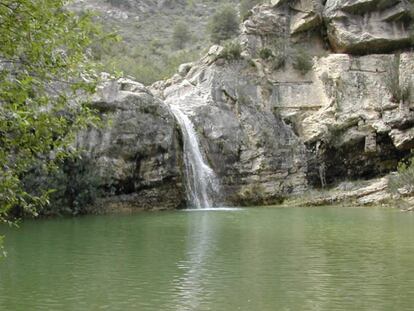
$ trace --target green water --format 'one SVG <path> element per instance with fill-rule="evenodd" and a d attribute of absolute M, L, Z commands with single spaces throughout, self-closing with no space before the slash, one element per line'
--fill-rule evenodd
<path fill-rule="evenodd" d="M 414 215 L 386 209 L 352 209 L 318 208 L 314 209 L 249 209 L 226 211 L 142 213 L 130 216 L 111 216 L 33 221 L 24 222 L 19 230 L 4 228 L 0 230 L 7 235 L 6 243 L 8 257 L 0 263 L 0 310 L 133 310 L 146 311 L 187 310 L 191 311 L 272 310 L 414 310 Z"/>

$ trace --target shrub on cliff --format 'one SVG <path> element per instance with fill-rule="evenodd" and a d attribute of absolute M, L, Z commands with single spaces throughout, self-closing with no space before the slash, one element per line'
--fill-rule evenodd
<path fill-rule="evenodd" d="M 239 42 L 227 42 L 224 46 L 223 51 L 220 53 L 219 58 L 223 58 L 227 60 L 236 60 L 241 59 L 241 54 L 242 50 L 241 46 Z"/>
<path fill-rule="evenodd" d="M 273 57 L 273 53 L 271 49 L 264 47 L 266 48 L 262 48 L 259 52 L 259 57 L 264 60 L 268 60 L 269 58 Z"/>
<path fill-rule="evenodd" d="M 303 49 L 298 49 L 294 55 L 292 64 L 293 68 L 297 70 L 303 75 L 304 75 L 311 70 L 313 65 L 311 56 Z"/>
<path fill-rule="evenodd" d="M 226 5 L 219 9 L 217 13 L 213 15 L 209 22 L 208 29 L 210 34 L 210 38 L 212 42 L 216 43 L 220 43 L 222 41 L 230 39 L 237 35 L 239 31 L 239 22 L 236 10 L 230 5 Z"/>
<path fill-rule="evenodd" d="M 389 187 L 392 192 L 397 193 L 403 192 L 404 193 L 410 194 L 414 192 L 414 158 L 411 158 L 398 164 L 398 173 L 390 178 L 389 183 Z"/>

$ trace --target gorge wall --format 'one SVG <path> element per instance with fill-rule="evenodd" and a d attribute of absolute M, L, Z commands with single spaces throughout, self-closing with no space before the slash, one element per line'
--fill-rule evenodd
<path fill-rule="evenodd" d="M 225 203 L 236 205 L 274 203 L 289 195 L 347 180 L 376 178 L 395 170 L 399 161 L 408 155 L 414 144 L 414 119 L 411 77 L 414 72 L 414 55 L 410 50 L 412 43 L 412 5 L 410 1 L 348 0 L 303 0 L 293 1 L 273 0 L 269 3 L 255 7 L 250 17 L 243 23 L 238 41 L 242 46 L 241 56 L 228 57 L 228 47 L 213 46 L 205 57 L 197 62 L 180 66 L 178 73 L 169 80 L 157 82 L 148 89 L 132 81 L 107 82 L 94 104 L 113 122 L 107 128 L 84 133 L 79 140 L 79 144 L 86 147 L 102 168 L 103 174 L 111 174 L 119 185 L 117 195 L 111 199 L 115 206 L 120 202 L 140 208 L 175 208 L 183 205 L 182 143 L 180 131 L 168 108 L 169 104 L 179 105 L 195 125 L 208 162 L 221 179 Z"/>

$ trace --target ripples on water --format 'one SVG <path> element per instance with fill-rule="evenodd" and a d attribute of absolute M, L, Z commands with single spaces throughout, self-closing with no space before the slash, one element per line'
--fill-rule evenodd
<path fill-rule="evenodd" d="M 319 208 L 312 209 L 215 209 L 211 211 L 150 213 L 144 213 L 131 216 L 112 216 L 25 222 L 19 230 L 2 228 L 7 235 L 6 246 L 10 256 L 0 264 L 0 310 L 175 310 L 179 311 L 218 310 L 414 310 L 414 215 L 381 209 L 347 209 Z"/>

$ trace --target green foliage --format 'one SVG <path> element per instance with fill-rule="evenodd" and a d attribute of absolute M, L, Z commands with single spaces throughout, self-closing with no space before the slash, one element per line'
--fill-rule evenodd
<path fill-rule="evenodd" d="M 102 63 L 102 70 L 114 72 L 121 72 L 125 75 L 133 76 L 138 81 L 146 85 L 149 85 L 157 81 L 169 78 L 176 72 L 179 65 L 183 63 L 194 61 L 200 56 L 198 51 L 193 51 L 185 49 L 173 52 L 168 50 L 168 47 L 163 43 L 154 39 L 151 43 L 145 46 L 132 46 L 123 41 L 110 44 L 103 42 L 101 45 L 100 41 L 93 46 L 93 54 L 98 61 Z"/>
<path fill-rule="evenodd" d="M 242 50 L 241 46 L 239 42 L 226 42 L 222 51 L 220 54 L 219 58 L 223 58 L 227 60 L 236 60 L 241 59 L 241 54 Z"/>
<path fill-rule="evenodd" d="M 230 5 L 226 5 L 218 9 L 217 13 L 213 15 L 209 22 L 208 29 L 210 34 L 210 38 L 213 43 L 219 43 L 222 41 L 230 39 L 237 35 L 239 31 L 239 22 L 236 10 Z"/>
<path fill-rule="evenodd" d="M 286 65 L 287 56 L 282 52 L 284 51 L 278 50 L 275 54 L 270 48 L 264 47 L 259 52 L 259 57 L 264 60 L 269 61 L 273 70 L 278 70 L 282 68 Z"/>
<path fill-rule="evenodd" d="M 265 60 L 269 59 L 269 58 L 273 57 L 273 53 L 272 50 L 266 47 L 264 48 L 262 48 L 259 52 L 259 57 Z"/>
<path fill-rule="evenodd" d="M 0 218 L 4 220 L 9 209 L 15 206 L 19 206 L 28 212 L 36 214 L 36 210 L 39 206 L 47 204 L 48 192 L 44 191 L 35 195 L 26 192 L 22 184 L 22 177 L 34 165 L 43 166 L 48 169 L 68 155 L 67 148 L 76 132 L 91 122 L 97 121 L 87 104 L 87 95 L 94 92 L 97 78 L 92 64 L 88 58 L 88 47 L 99 35 L 99 29 L 92 23 L 90 14 L 78 16 L 64 9 L 67 1 L 61 0 L 1 0 L 0 5 L 1 26 L 0 31 L 0 166 Z"/>
<path fill-rule="evenodd" d="M 293 57 L 293 61 L 292 64 L 293 68 L 297 70 L 303 75 L 304 75 L 311 70 L 313 65 L 311 56 L 303 49 L 298 49 Z"/>
<path fill-rule="evenodd" d="M 186 43 L 191 39 L 191 34 L 189 30 L 189 28 L 187 24 L 183 22 L 179 22 L 174 26 L 173 35 L 173 46 L 177 49 L 182 49 L 184 48 Z"/>
<path fill-rule="evenodd" d="M 114 192 L 113 184 L 112 180 L 101 177 L 99 173 L 99 169 L 91 158 L 87 156 L 75 155 L 58 163 L 53 170 L 48 170 L 41 166 L 34 166 L 22 179 L 24 187 L 31 195 L 36 196 L 49 189 L 49 203 L 42 206 L 37 212 L 42 215 L 60 215 L 64 214 L 75 215 L 88 213 L 95 202 L 97 198 L 107 195 Z M 15 214 L 24 215 L 25 211 L 19 208 L 14 210 Z M 104 176 L 110 176 L 107 172 Z"/>
<path fill-rule="evenodd" d="M 251 16 L 251 10 L 254 6 L 263 2 L 262 0 L 240 0 L 240 15 L 243 22 Z"/>
<path fill-rule="evenodd" d="M 122 10 L 126 11 L 128 18 L 117 18 L 108 13 L 104 6 L 97 7 L 103 14 L 99 21 L 103 23 L 106 32 L 113 32 L 114 28 L 123 39 L 115 44 L 104 44 L 100 42 L 94 42 L 93 55 L 104 64 L 101 70 L 107 72 L 123 73 L 125 75 L 134 77 L 145 85 L 149 85 L 159 80 L 170 78 L 177 70 L 177 65 L 194 61 L 200 58 L 204 48 L 211 45 L 210 38 L 206 25 L 211 17 L 211 10 L 215 11 L 224 4 L 230 4 L 236 9 L 239 0 L 177 0 L 161 1 L 162 8 L 155 9 L 158 1 L 146 1 L 149 7 L 156 11 L 141 12 L 138 8 L 140 1 L 134 0 L 101 0 L 106 2 L 113 1 Z M 173 31 L 178 21 L 185 21 L 189 26 L 191 36 L 182 49 L 178 49 L 173 40 Z M 127 2 L 134 8 L 126 10 L 123 2 Z M 153 50 L 155 40 L 159 46 Z M 82 9 L 82 5 L 77 3 L 76 8 Z"/>
<path fill-rule="evenodd" d="M 404 162 L 401 162 L 398 166 L 398 175 L 392 176 L 389 180 L 389 187 L 392 192 L 398 193 L 400 189 L 404 189 L 405 193 L 414 193 L 414 159 L 413 157 L 408 160 Z"/>

